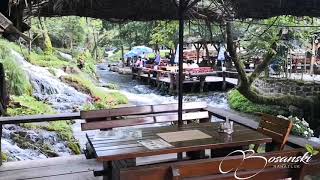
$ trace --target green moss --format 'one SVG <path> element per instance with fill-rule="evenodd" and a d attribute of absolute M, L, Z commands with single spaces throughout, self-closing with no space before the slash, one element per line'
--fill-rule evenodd
<path fill-rule="evenodd" d="M 43 103 L 45 102 L 38 101 L 34 98 L 30 96 L 25 95 L 23 96 L 11 96 L 11 101 L 7 110 L 8 115 L 11 116 L 28 115 L 47 114 L 52 114 L 56 112 L 52 109 L 52 107 L 47 104 Z"/>
<path fill-rule="evenodd" d="M 273 115 L 288 115 L 288 113 L 286 109 L 282 107 L 276 106 L 265 105 L 259 104 L 254 103 L 250 101 L 242 95 L 239 91 L 235 90 L 231 90 L 228 94 L 228 102 L 231 108 L 238 111 L 246 113 L 256 113 L 260 112 L 261 113 L 265 113 Z"/>
<path fill-rule="evenodd" d="M 48 126 L 47 126 L 43 128 L 49 131 L 53 131 L 58 133 L 58 135 L 62 140 L 67 141 L 68 145 L 68 146 L 74 153 L 75 154 L 79 154 L 81 153 L 80 146 L 78 142 L 74 137 L 73 135 L 73 131 L 71 125 L 66 121 L 57 121 L 53 122 L 50 122 Z"/>
<path fill-rule="evenodd" d="M 57 55 L 53 54 L 49 55 L 46 54 L 42 55 L 37 54 L 33 52 L 31 52 L 29 56 L 27 58 L 28 61 L 33 64 L 36 65 L 43 67 L 47 67 L 60 68 L 65 67 L 69 65 L 69 63 L 58 58 Z"/>
<path fill-rule="evenodd" d="M 7 162 L 8 161 L 8 157 L 7 154 L 6 154 L 2 152 L 1 151 L 2 162 Z"/>
<path fill-rule="evenodd" d="M 47 31 L 45 31 L 43 32 L 44 40 L 44 51 L 46 55 L 52 55 L 53 51 L 53 48 L 50 37 L 49 36 Z"/>
<path fill-rule="evenodd" d="M 80 146 L 78 142 L 68 142 L 68 146 L 72 151 L 73 153 L 77 155 L 82 153 L 81 152 Z"/>
<path fill-rule="evenodd" d="M 69 84 L 80 90 L 82 89 L 86 91 L 89 91 L 89 94 L 94 97 L 95 101 L 95 103 L 93 106 L 89 104 L 85 106 L 84 110 L 85 108 L 86 110 L 99 109 L 103 109 L 113 107 L 120 104 L 124 104 L 128 103 L 128 101 L 127 97 L 122 94 L 118 92 L 109 92 L 104 89 L 105 88 L 98 87 L 95 85 L 93 81 L 88 78 L 85 74 L 79 74 L 75 75 L 70 75 L 63 78 L 64 79 L 68 79 L 69 82 L 72 82 L 72 84 Z"/>
<path fill-rule="evenodd" d="M 117 84 L 109 83 L 104 86 L 105 87 L 109 89 L 118 90 L 119 88 L 119 86 Z"/>

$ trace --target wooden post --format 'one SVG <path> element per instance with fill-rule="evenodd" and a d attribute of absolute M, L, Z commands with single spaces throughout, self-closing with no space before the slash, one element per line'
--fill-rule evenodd
<path fill-rule="evenodd" d="M 226 72 L 224 71 L 223 70 L 222 75 L 223 79 L 222 90 L 226 90 L 226 84 L 227 86 L 226 81 Z"/>
<path fill-rule="evenodd" d="M 170 84 L 169 87 L 169 94 L 173 94 L 174 93 L 174 89 L 175 79 L 174 73 L 169 73 Z"/>
<path fill-rule="evenodd" d="M 0 124 L 0 167 L 2 164 L 2 150 L 1 146 L 2 132 L 2 124 Z"/>
<path fill-rule="evenodd" d="M 161 71 L 157 71 L 156 82 L 156 87 L 159 88 L 160 88 L 161 83 L 160 79 L 161 75 Z"/>
<path fill-rule="evenodd" d="M 0 115 L 4 115 L 5 113 L 6 106 L 7 102 L 7 98 L 5 78 L 5 73 L 4 68 L 2 63 L 0 63 Z"/>
<path fill-rule="evenodd" d="M 4 68 L 2 63 L 0 63 L 0 116 L 4 115 L 5 113 L 6 91 L 5 79 L 5 75 Z M 0 167 L 2 164 L 2 151 L 1 146 L 2 130 L 2 124 L 0 124 Z"/>
<path fill-rule="evenodd" d="M 150 70 L 147 72 L 148 74 L 147 84 L 150 85 L 151 75 L 151 71 Z"/>
<path fill-rule="evenodd" d="M 200 76 L 200 93 L 203 93 L 204 92 L 204 88 L 206 76 Z"/>
<path fill-rule="evenodd" d="M 313 40 L 312 54 L 310 66 L 310 74 L 314 74 L 314 67 L 313 67 L 315 63 L 316 49 L 316 42 L 315 44 L 316 37 L 314 37 Z"/>
<path fill-rule="evenodd" d="M 142 69 L 140 68 L 138 68 L 138 72 L 137 79 L 140 80 L 141 80 Z"/>

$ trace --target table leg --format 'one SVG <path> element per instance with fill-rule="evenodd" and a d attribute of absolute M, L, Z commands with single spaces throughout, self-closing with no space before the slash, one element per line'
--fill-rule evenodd
<path fill-rule="evenodd" d="M 112 162 L 113 161 L 106 161 L 108 162 L 103 162 L 103 166 L 104 172 L 107 172 L 107 174 L 103 176 L 103 180 L 112 180 L 113 169 Z"/>

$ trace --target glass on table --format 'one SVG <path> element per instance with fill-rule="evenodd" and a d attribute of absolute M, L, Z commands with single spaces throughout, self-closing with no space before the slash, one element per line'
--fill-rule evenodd
<path fill-rule="evenodd" d="M 229 134 L 232 134 L 234 130 L 233 125 L 233 121 L 229 121 L 229 117 L 226 117 L 226 121 L 222 123 L 220 123 L 219 128 L 220 129 L 217 131 L 222 132 Z"/>

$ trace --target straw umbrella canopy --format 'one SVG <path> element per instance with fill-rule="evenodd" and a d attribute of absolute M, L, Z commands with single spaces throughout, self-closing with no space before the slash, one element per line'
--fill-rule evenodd
<path fill-rule="evenodd" d="M 223 1 L 217 0 L 131 0 L 26 0 L 24 1 L 20 0 L 16 1 L 6 0 L 1 0 L 2 4 L 10 4 L 7 6 L 1 6 L 0 11 L 9 17 L 15 19 L 17 24 L 27 16 L 42 16 L 47 17 L 76 15 L 77 16 L 98 18 L 113 21 L 122 22 L 128 20 L 148 21 L 155 20 L 179 20 L 179 69 L 180 67 L 179 76 L 179 125 L 182 125 L 182 68 L 184 24 L 184 19 L 202 19 L 206 21 L 222 23 L 226 20 L 232 20 L 236 18 L 244 19 L 247 18 L 267 18 L 280 15 L 309 16 L 314 17 L 319 17 L 320 13 L 319 8 L 320 4 L 314 0 L 292 0 L 288 1 L 278 0 L 227 0 Z M 13 8 L 17 13 L 10 14 Z"/>

